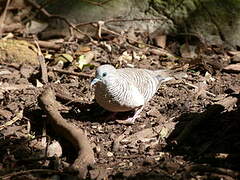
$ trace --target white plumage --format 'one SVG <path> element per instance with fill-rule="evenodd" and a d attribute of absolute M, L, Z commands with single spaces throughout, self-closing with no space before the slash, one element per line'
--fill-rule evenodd
<path fill-rule="evenodd" d="M 169 74 L 167 70 L 161 70 L 153 71 L 145 69 L 131 68 L 127 68 L 117 69 L 110 65 L 102 65 L 97 68 L 96 73 L 96 78 L 92 81 L 91 85 L 96 83 L 95 92 L 95 97 L 98 104 L 104 108 L 109 111 L 116 112 L 120 112 L 129 111 L 135 109 L 140 109 L 141 112 L 143 106 L 152 98 L 157 91 L 161 83 L 168 80 L 172 79 Z M 134 115 L 133 119 L 128 119 L 134 122 L 135 119 L 140 112 L 139 112 Z"/>

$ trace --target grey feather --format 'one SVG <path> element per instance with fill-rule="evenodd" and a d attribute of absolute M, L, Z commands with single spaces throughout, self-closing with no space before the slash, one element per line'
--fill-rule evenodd
<path fill-rule="evenodd" d="M 157 91 L 162 82 L 172 79 L 168 71 L 166 70 L 161 70 L 153 71 L 145 69 L 132 68 L 128 68 L 116 69 L 110 65 L 102 65 L 97 68 L 96 73 L 96 78 L 92 81 L 92 85 L 96 83 L 95 92 L 95 97 L 98 104 L 104 108 L 110 111 L 115 112 L 120 112 L 129 111 L 135 109 L 144 105 L 152 98 Z"/>

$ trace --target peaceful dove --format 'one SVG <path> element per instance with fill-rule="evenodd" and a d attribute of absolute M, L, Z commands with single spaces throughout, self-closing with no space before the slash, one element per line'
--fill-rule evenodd
<path fill-rule="evenodd" d="M 95 78 L 92 80 L 91 85 L 92 87 L 96 83 L 95 90 L 95 98 L 98 104 L 108 111 L 115 112 L 123 112 L 128 111 L 135 110 L 134 116 L 123 121 L 117 121 L 125 124 L 133 124 L 136 118 L 138 117 L 144 106 L 154 95 L 157 91 L 161 83 L 169 80 L 173 79 L 169 73 L 171 71 L 165 70 L 158 70 L 154 71 L 145 69 L 133 68 L 126 68 L 116 69 L 113 65 L 105 64 L 107 65 L 102 65 L 97 68 Z"/>

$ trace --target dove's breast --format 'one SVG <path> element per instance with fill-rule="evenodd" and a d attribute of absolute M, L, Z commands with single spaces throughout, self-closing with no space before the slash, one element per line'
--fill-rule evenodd
<path fill-rule="evenodd" d="M 96 85 L 95 92 L 95 97 L 98 104 L 104 108 L 110 111 L 115 112 L 123 112 L 132 110 L 143 105 L 144 105 L 144 98 L 140 93 L 138 89 L 131 84 L 130 83 L 127 87 L 124 82 L 120 81 L 117 81 L 121 83 L 119 83 L 106 86 L 106 85 L 100 83 Z"/>

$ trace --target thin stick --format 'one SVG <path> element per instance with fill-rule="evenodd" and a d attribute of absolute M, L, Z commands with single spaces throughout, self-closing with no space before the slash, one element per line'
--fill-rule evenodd
<path fill-rule="evenodd" d="M 88 78 L 92 78 L 95 77 L 91 74 L 89 74 L 81 72 L 74 72 L 60 69 L 52 68 L 49 69 L 55 72 L 58 72 L 59 73 L 71 75 L 81 77 L 81 76 L 84 77 Z"/>
<path fill-rule="evenodd" d="M 100 6 L 101 6 L 113 0 L 108 0 L 101 2 L 95 2 L 88 0 L 80 0 L 86 2 L 93 5 Z"/>
<path fill-rule="evenodd" d="M 50 174 L 48 173 L 53 174 L 62 174 L 62 172 L 56 170 L 46 169 L 33 169 L 31 170 L 27 170 L 16 172 L 11 173 L 3 176 L 0 176 L 1 179 L 4 180 L 11 179 L 12 177 L 19 176 L 24 174 L 35 173 L 46 173 Z"/>
<path fill-rule="evenodd" d="M 45 62 L 45 59 L 42 53 L 37 40 L 35 39 L 34 41 L 38 49 L 38 58 L 41 68 L 41 74 L 42 78 L 41 76 L 43 82 L 46 84 L 48 83 L 48 79 L 47 66 Z"/>
<path fill-rule="evenodd" d="M 41 12 L 49 18 L 54 18 L 62 20 L 70 27 L 69 31 L 72 37 L 72 34 L 73 36 L 71 29 L 71 28 L 75 30 L 81 34 L 85 35 L 86 36 L 92 41 L 92 38 L 87 34 L 83 32 L 77 28 L 76 27 L 76 26 L 71 23 L 65 18 L 61 16 L 57 15 L 53 15 L 51 14 L 45 9 L 35 2 L 31 0 L 27 0 L 28 2 Z"/>
<path fill-rule="evenodd" d="M 4 129 L 6 127 L 11 125 L 17 121 L 22 119 L 23 117 L 23 110 L 21 110 L 21 111 L 16 114 L 16 115 L 12 120 L 8 121 L 4 124 L 0 126 L 0 130 Z"/>
<path fill-rule="evenodd" d="M 39 41 L 37 41 L 39 46 L 45 48 L 53 49 L 58 50 L 61 48 L 61 45 L 55 42 L 47 41 L 37 40 Z M 35 41 L 29 41 L 30 43 L 35 44 L 36 44 Z"/>
<path fill-rule="evenodd" d="M 187 82 L 185 82 L 183 83 L 193 88 L 197 89 L 200 88 L 196 86 Z M 211 96 L 216 97 L 216 95 L 206 90 L 203 91 L 207 93 L 206 94 L 210 95 Z"/>
<path fill-rule="evenodd" d="M 1 17 L 0 28 L 0 38 L 2 38 L 3 29 L 4 23 L 6 16 L 7 10 L 10 3 L 10 0 L 7 0 L 7 2 L 5 8 Z"/>

